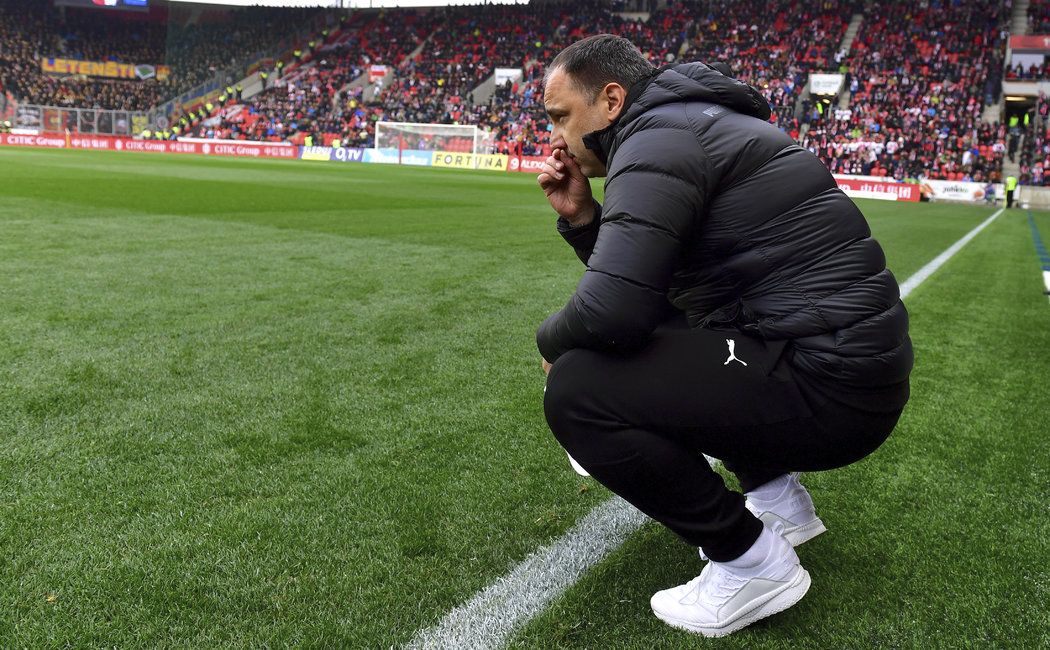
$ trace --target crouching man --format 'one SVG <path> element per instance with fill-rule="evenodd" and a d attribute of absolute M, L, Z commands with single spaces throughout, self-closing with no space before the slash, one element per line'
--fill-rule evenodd
<path fill-rule="evenodd" d="M 557 228 L 587 267 L 569 304 L 544 322 L 536 335 L 548 379 L 544 407 L 551 430 L 567 452 L 597 480 L 691 544 L 710 560 L 696 579 L 652 596 L 652 609 L 665 623 L 709 636 L 722 636 L 793 605 L 807 593 L 811 581 L 793 548 L 826 530 L 796 472 L 839 468 L 868 456 L 887 439 L 908 400 L 912 354 L 907 315 L 895 280 L 861 213 L 818 159 L 768 122 L 770 107 L 756 90 L 701 62 L 654 69 L 627 39 L 601 34 L 569 45 L 548 67 L 543 101 L 553 125 L 552 150 L 537 180 L 558 216 Z M 744 495 L 729 491 L 701 454 L 717 457 L 739 478 Z M 587 178 L 606 177 L 604 206 L 593 200 Z"/>

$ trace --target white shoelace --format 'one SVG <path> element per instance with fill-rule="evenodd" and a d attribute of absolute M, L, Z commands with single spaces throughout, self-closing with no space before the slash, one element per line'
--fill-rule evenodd
<path fill-rule="evenodd" d="M 740 577 L 716 563 L 710 561 L 698 577 L 687 583 L 690 592 L 697 591 L 697 600 L 717 606 L 723 604 L 746 584 L 747 580 Z"/>

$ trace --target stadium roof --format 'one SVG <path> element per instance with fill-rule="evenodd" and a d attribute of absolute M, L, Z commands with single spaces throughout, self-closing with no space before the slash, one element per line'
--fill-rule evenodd
<path fill-rule="evenodd" d="M 406 7 L 453 6 L 485 4 L 527 4 L 530 0 L 454 0 L 450 1 L 434 0 L 169 0 L 173 2 L 191 2 L 197 4 L 214 4 L 246 6 L 291 7 L 365 8 Z"/>

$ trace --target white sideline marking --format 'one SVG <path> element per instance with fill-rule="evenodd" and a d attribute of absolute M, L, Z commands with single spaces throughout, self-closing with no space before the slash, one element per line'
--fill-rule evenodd
<path fill-rule="evenodd" d="M 468 601 L 452 610 L 435 626 L 420 632 L 406 647 L 410 649 L 455 649 L 488 650 L 502 647 L 517 628 L 541 612 L 548 604 L 576 582 L 584 572 L 616 548 L 633 532 L 642 526 L 648 518 L 619 497 L 613 497 L 593 510 L 550 546 L 541 548 L 528 556 L 508 574 L 500 578 Z"/>
<path fill-rule="evenodd" d="M 595 508 L 555 542 L 530 554 L 509 573 L 500 578 L 466 602 L 452 610 L 435 626 L 421 631 L 405 647 L 412 650 L 441 649 L 493 650 L 504 646 L 514 632 L 545 609 L 547 605 L 578 581 L 587 570 L 601 561 L 650 519 L 621 498 L 614 497 Z M 719 462 L 715 459 L 704 456 L 713 467 Z"/>
<path fill-rule="evenodd" d="M 418 633 L 405 647 L 412 650 L 449 649 L 493 650 L 504 647 L 512 634 L 543 610 L 570 587 L 590 568 L 602 560 L 649 519 L 619 497 L 613 497 L 593 510 L 555 542 L 532 553 L 508 573 L 447 614 L 439 623 Z M 901 299 L 906 297 L 1003 212 L 1003 207 L 965 235 L 900 285 Z M 719 460 L 704 455 L 713 468 Z"/>
<path fill-rule="evenodd" d="M 900 285 L 900 296 L 903 300 L 917 287 L 936 271 L 982 230 L 1004 212 L 1005 208 L 1001 208 L 953 244 L 947 249 L 920 269 Z"/>

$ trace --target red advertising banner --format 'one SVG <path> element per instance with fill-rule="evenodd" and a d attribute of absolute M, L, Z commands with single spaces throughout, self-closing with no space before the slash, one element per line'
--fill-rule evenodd
<path fill-rule="evenodd" d="M 32 135 L 10 134 L 0 134 L 0 145 L 54 148 L 65 148 L 67 145 L 64 137 L 57 135 Z"/>
<path fill-rule="evenodd" d="M 127 138 L 119 138 L 115 143 L 114 148 L 119 151 L 142 152 L 173 153 L 179 153 L 198 154 L 202 153 L 200 145 L 193 143 L 189 143 L 174 141 L 139 140 Z"/>
<path fill-rule="evenodd" d="M 116 142 L 120 139 L 112 136 L 106 136 L 75 134 L 71 134 L 68 136 L 59 136 L 64 138 L 67 147 L 77 149 L 102 150 L 112 150 L 116 148 Z"/>
<path fill-rule="evenodd" d="M 546 158 L 542 156 L 521 156 L 509 158 L 508 171 L 513 172 L 522 172 L 538 174 L 541 170 L 542 165 Z"/>
<path fill-rule="evenodd" d="M 198 154 L 243 157 L 260 157 L 294 159 L 298 158 L 298 147 L 283 144 L 204 140 L 179 141 L 145 140 L 111 136 L 74 134 L 64 135 L 55 134 L 42 135 L 0 134 L 0 145 L 53 148 L 169 153 Z"/>
<path fill-rule="evenodd" d="M 921 193 L 919 186 L 912 184 L 853 179 L 835 175 L 835 179 L 839 187 L 848 195 L 855 198 L 867 198 L 887 200 L 919 202 Z"/>
<path fill-rule="evenodd" d="M 231 141 L 204 141 L 194 140 L 193 142 L 200 145 L 201 152 L 207 155 L 232 156 L 239 157 L 255 157 L 278 158 L 297 159 L 299 154 L 298 147 L 280 144 L 257 143 L 245 141 L 241 142 Z"/>
<path fill-rule="evenodd" d="M 1012 50 L 1017 51 L 1046 52 L 1050 52 L 1050 35 L 1012 35 L 1009 40 L 1009 45 Z"/>

